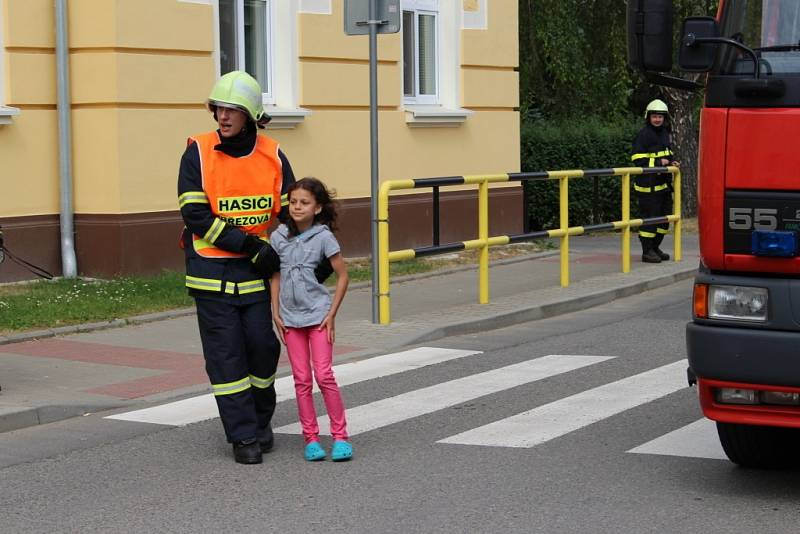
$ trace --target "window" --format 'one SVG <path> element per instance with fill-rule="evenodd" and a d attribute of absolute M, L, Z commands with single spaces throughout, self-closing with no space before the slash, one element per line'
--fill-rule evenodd
<path fill-rule="evenodd" d="M 403 38 L 403 88 L 405 102 L 415 104 L 439 104 L 439 11 L 438 0 L 403 0 L 402 26 Z"/>
<path fill-rule="evenodd" d="M 3 33 L 4 22 L 2 16 L 3 15 L 2 2 L 0 2 L 0 125 L 9 124 L 13 121 L 10 119 L 14 116 L 19 114 L 19 109 L 2 105 L 5 103 L 4 96 L 5 79 L 6 75 L 4 61 L 4 55 L 5 45 Z"/>
<path fill-rule="evenodd" d="M 219 51 L 220 75 L 235 70 L 244 70 L 253 76 L 261 84 L 265 104 L 273 104 L 272 69 L 273 65 L 272 52 L 271 0 L 218 0 L 219 32 L 220 47 Z"/>

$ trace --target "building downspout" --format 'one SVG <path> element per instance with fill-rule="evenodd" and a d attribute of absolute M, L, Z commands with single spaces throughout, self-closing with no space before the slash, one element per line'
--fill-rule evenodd
<path fill-rule="evenodd" d="M 71 111 L 69 72 L 68 23 L 67 0 L 55 0 L 56 26 L 56 47 L 59 151 L 60 201 L 60 223 L 62 270 L 64 278 L 75 278 L 77 274 L 77 264 L 74 243 L 74 232 L 73 221 L 74 217 L 73 198 L 72 154 Z"/>

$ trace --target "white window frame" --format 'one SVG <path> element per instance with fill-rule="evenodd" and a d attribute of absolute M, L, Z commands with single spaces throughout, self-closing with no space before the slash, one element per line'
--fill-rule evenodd
<path fill-rule="evenodd" d="M 402 0 L 402 12 L 414 12 L 414 82 L 415 80 L 414 95 L 405 95 L 405 84 L 403 79 L 403 99 L 405 104 L 428 105 L 436 105 L 440 103 L 441 85 L 440 81 L 441 63 L 441 35 L 439 0 Z M 420 95 L 420 86 L 419 66 L 420 62 L 419 45 L 419 15 L 432 15 L 435 19 L 435 56 L 434 60 L 435 78 L 435 92 L 431 95 Z"/>
<path fill-rule="evenodd" d="M 310 110 L 299 107 L 297 20 L 300 11 L 299 0 L 268 0 L 267 20 L 267 28 L 269 43 L 268 74 L 270 83 L 269 92 L 263 94 L 264 109 L 273 119 L 268 125 L 269 129 L 293 128 L 304 121 L 305 117 L 311 114 Z M 214 61 L 217 67 L 217 76 L 221 73 L 219 22 L 219 0 L 213 0 L 215 43 Z M 244 60 L 243 32 L 237 27 L 238 64 L 242 65 Z M 243 27 L 244 0 L 237 0 L 237 19 Z"/>
<path fill-rule="evenodd" d="M 274 101 L 273 81 L 275 40 L 274 36 L 273 15 L 275 0 L 264 0 L 266 5 L 266 37 L 268 49 L 267 62 L 267 88 L 262 87 L 262 100 L 264 105 L 272 105 Z M 244 71 L 246 66 L 244 25 L 245 21 L 245 0 L 233 0 L 234 4 L 236 25 L 235 31 L 236 41 L 236 64 L 235 69 Z M 220 22 L 219 15 L 219 0 L 215 4 L 215 34 L 217 50 L 216 58 L 218 75 L 222 75 L 219 53 L 221 49 L 219 26 Z"/>
<path fill-rule="evenodd" d="M 402 0 L 401 8 L 409 12 L 411 7 L 420 8 L 424 11 L 435 11 L 437 15 L 437 68 L 437 98 L 434 102 L 416 99 L 405 98 L 403 74 L 400 77 L 400 89 L 406 114 L 406 123 L 411 127 L 458 127 L 474 112 L 461 108 L 461 33 L 464 16 L 463 7 L 463 0 Z M 419 45 L 415 42 L 415 48 Z"/>
<path fill-rule="evenodd" d="M 12 122 L 12 117 L 20 113 L 18 108 L 9 107 L 4 105 L 5 101 L 5 87 L 7 76 L 4 60 L 5 54 L 5 44 L 3 30 L 4 24 L 3 15 L 4 11 L 3 4 L 3 0 L 0 0 L 0 125 L 9 124 Z"/>

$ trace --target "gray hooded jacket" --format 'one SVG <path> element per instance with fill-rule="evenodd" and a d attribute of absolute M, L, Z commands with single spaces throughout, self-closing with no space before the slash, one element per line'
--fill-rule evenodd
<path fill-rule="evenodd" d="M 323 321 L 331 307 L 331 296 L 329 290 L 316 280 L 314 270 L 324 258 L 328 258 L 340 252 L 339 243 L 326 225 L 315 225 L 298 235 L 289 237 L 289 231 L 286 225 L 282 224 L 270 235 L 270 243 L 281 259 L 280 306 L 281 317 L 286 326 L 298 328 L 317 325 Z"/>

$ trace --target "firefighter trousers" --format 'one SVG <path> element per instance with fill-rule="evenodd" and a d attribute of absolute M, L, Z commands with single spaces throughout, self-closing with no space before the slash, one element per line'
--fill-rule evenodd
<path fill-rule="evenodd" d="M 639 216 L 643 219 L 665 216 L 672 213 L 672 198 L 671 191 L 667 189 L 661 191 L 645 193 L 638 193 Z M 652 225 L 642 225 L 639 229 L 639 237 L 642 247 L 643 252 L 659 247 L 669 229 L 669 222 Z"/>
<path fill-rule="evenodd" d="M 225 298 L 211 298 L 195 297 L 199 327 L 206 367 L 228 442 L 237 442 L 256 437 L 269 425 L 275 409 L 276 399 L 274 383 L 280 351 L 280 344 L 273 330 L 269 298 L 240 304 L 237 297 Z"/>

